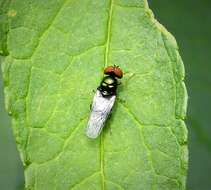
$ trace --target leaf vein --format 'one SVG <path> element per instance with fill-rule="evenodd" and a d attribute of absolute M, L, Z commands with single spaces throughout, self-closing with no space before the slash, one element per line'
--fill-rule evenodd
<path fill-rule="evenodd" d="M 79 127 L 82 123 L 87 117 L 86 115 L 86 117 L 78 122 L 78 124 L 76 124 L 73 130 L 65 140 L 64 138 L 64 144 L 63 142 L 62 150 L 56 155 L 52 158 L 43 162 L 39 163 L 35 163 L 35 162 L 33 163 L 41 165 L 42 164 L 46 164 L 46 163 L 54 160 L 58 160 L 61 155 L 64 151 L 66 147 L 68 142 L 73 136 L 76 132 Z"/>
<path fill-rule="evenodd" d="M 49 23 L 49 24 L 45 29 L 39 36 L 37 44 L 34 49 L 32 53 L 28 58 L 32 57 L 38 48 L 40 44 L 41 39 L 45 34 L 46 33 L 48 32 L 50 28 L 53 24 L 56 19 L 60 13 L 62 9 L 67 2 L 69 0 L 64 0 L 60 7 L 58 9 L 53 17 Z"/>
<path fill-rule="evenodd" d="M 112 21 L 113 9 L 113 0 L 110 0 L 109 12 L 108 14 L 107 31 L 107 35 L 105 45 L 105 52 L 104 69 L 108 64 L 108 60 L 110 48 L 111 32 Z M 102 180 L 102 190 L 105 190 L 105 181 L 104 164 L 104 140 L 103 133 L 100 137 L 100 168 Z"/>
<path fill-rule="evenodd" d="M 145 145 L 146 151 L 147 149 L 149 159 L 151 164 L 150 163 L 152 171 L 154 171 L 155 175 L 156 173 L 156 171 L 153 165 L 152 159 L 150 151 L 150 149 L 145 141 L 145 140 L 142 129 L 143 129 L 143 125 L 141 123 L 136 117 L 130 110 L 127 106 L 120 102 L 120 104 L 128 114 L 135 122 L 136 120 L 137 125 L 139 126 L 141 138 L 144 140 L 142 140 L 144 147 Z"/>
<path fill-rule="evenodd" d="M 105 53 L 105 60 L 104 67 L 108 66 L 108 61 L 110 48 L 111 34 L 112 24 L 113 8 L 113 0 L 110 0 L 110 6 L 109 13 L 107 29 L 107 38 L 105 46 L 106 46 Z"/>
<path fill-rule="evenodd" d="M 110 180 L 105 180 L 108 182 L 116 186 L 121 190 L 125 190 L 121 185 L 117 184 L 117 183 Z"/>
<path fill-rule="evenodd" d="M 120 102 L 120 104 L 128 114 L 132 119 L 133 117 L 134 122 L 135 120 L 138 126 L 139 126 L 141 138 L 144 140 L 142 141 L 148 153 L 149 160 L 150 162 L 151 168 L 155 175 L 159 176 L 163 176 L 169 179 L 178 181 L 178 179 L 176 178 L 172 178 L 168 176 L 161 174 L 158 173 L 155 168 L 153 164 L 151 153 L 150 153 L 151 151 L 146 142 L 145 141 L 145 140 L 142 129 L 143 129 L 143 125 L 141 123 L 136 117 L 130 110 L 127 106 Z"/>
<path fill-rule="evenodd" d="M 73 185 L 70 189 L 71 190 L 76 189 L 74 188 L 84 183 L 90 178 L 100 173 L 98 170 L 97 172 L 95 172 L 92 174 L 88 176 L 87 176 L 79 182 Z"/>

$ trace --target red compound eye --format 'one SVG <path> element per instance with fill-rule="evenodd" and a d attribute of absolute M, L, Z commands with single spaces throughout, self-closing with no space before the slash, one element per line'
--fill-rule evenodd
<path fill-rule="evenodd" d="M 115 75 L 119 78 L 122 78 L 123 77 L 123 73 L 121 69 L 118 67 L 114 67 L 114 71 Z"/>
<path fill-rule="evenodd" d="M 123 77 L 123 73 L 121 69 L 117 66 L 108 66 L 108 67 L 104 69 L 104 74 L 111 75 L 113 75 L 118 78 L 122 78 Z"/>
<path fill-rule="evenodd" d="M 114 72 L 114 67 L 113 66 L 109 66 L 104 69 L 104 74 L 110 74 Z"/>

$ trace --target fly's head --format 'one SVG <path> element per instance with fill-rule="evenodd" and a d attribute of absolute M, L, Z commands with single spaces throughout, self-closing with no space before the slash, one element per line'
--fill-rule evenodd
<path fill-rule="evenodd" d="M 120 70 L 119 66 L 113 65 L 115 66 L 109 66 L 104 69 L 104 74 L 108 75 L 113 76 L 116 78 L 120 78 L 119 79 L 123 77 L 123 73 L 121 69 Z"/>

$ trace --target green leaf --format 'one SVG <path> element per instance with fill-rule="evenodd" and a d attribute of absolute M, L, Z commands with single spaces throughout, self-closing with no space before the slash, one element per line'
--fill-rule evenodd
<path fill-rule="evenodd" d="M 150 189 L 159 190 L 180 190 L 185 189 L 187 162 L 187 132 L 184 122 L 186 107 L 187 96 L 184 83 L 184 69 L 175 40 L 154 18 L 145 0 L 113 0 L 109 1 L 69 0 L 35 1 L 20 0 L 12 1 L 8 8 L 9 29 L 6 40 L 3 45 L 7 47 L 9 55 L 4 58 L 2 66 L 4 78 L 6 105 L 8 112 L 12 115 L 13 129 L 18 147 L 25 169 L 26 189 L 38 190 L 55 189 L 68 190 L 98 189 L 106 190 L 121 189 L 130 190 Z M 113 110 L 111 119 L 107 123 L 105 129 L 97 140 L 88 139 L 84 134 L 90 110 L 89 106 L 94 95 L 92 91 L 97 88 L 102 78 L 104 66 L 118 64 L 123 70 L 125 74 L 118 92 L 118 99 Z"/>
<path fill-rule="evenodd" d="M 7 55 L 8 53 L 6 45 L 7 38 L 8 26 L 8 13 L 11 14 L 12 14 L 12 12 L 8 12 L 9 5 L 10 1 L 8 0 L 3 1 L 1 0 L 0 3 L 0 55 Z"/>

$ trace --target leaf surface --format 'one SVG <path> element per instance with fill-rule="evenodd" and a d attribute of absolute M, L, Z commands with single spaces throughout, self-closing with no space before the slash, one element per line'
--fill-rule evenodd
<path fill-rule="evenodd" d="M 8 21 L 8 33 L 1 45 L 10 54 L 4 57 L 2 67 L 4 78 L 7 111 L 11 114 L 13 122 L 13 129 L 21 157 L 25 167 L 26 188 L 36 190 L 56 189 L 67 190 L 99 189 L 106 190 L 137 190 L 143 189 L 166 190 L 180 190 L 185 189 L 185 185 L 187 165 L 187 132 L 184 122 L 187 97 L 184 82 L 184 70 L 182 61 L 179 55 L 175 39 L 154 18 L 145 0 L 113 0 L 109 1 L 73 0 L 31 1 L 19 0 L 13 1 L 8 5 L 7 17 Z M 102 78 L 104 66 L 118 64 L 125 74 L 118 92 L 118 99 L 113 110 L 111 119 L 107 123 L 102 135 L 96 140 L 90 140 L 84 134 L 90 110 L 89 106 L 94 95 L 92 91 L 97 88 Z"/>

